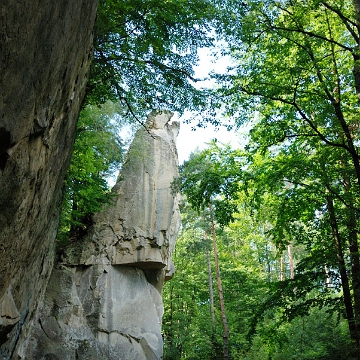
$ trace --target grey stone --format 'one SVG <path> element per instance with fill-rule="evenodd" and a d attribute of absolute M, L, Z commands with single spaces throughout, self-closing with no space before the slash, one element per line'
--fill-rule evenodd
<path fill-rule="evenodd" d="M 94 223 L 84 237 L 70 244 L 65 251 L 61 262 L 53 271 L 45 295 L 45 299 L 35 320 L 33 330 L 22 350 L 24 359 L 91 359 L 158 360 L 162 358 L 163 346 L 161 327 L 163 308 L 161 293 L 165 278 L 169 278 L 173 272 L 171 257 L 180 225 L 180 217 L 178 205 L 178 196 L 171 191 L 171 183 L 178 174 L 178 163 L 175 142 L 179 124 L 171 121 L 171 114 L 167 112 L 155 112 L 150 115 L 146 124 L 147 128 L 138 131 L 127 155 L 127 159 L 121 171 L 114 189 L 114 201 L 94 216 Z"/>
<path fill-rule="evenodd" d="M 113 189 L 114 197 L 114 202 L 103 210 L 94 216 L 94 224 L 85 238 L 67 249 L 63 262 L 70 265 L 111 264 L 133 265 L 145 269 L 157 269 L 165 267 L 168 278 L 173 272 L 173 265 L 171 261 L 171 254 L 174 248 L 180 222 L 178 206 L 178 197 L 172 194 L 170 184 L 178 174 L 178 167 L 177 152 L 175 142 L 179 129 L 179 124 L 170 120 L 172 115 L 168 112 L 154 112 L 148 118 L 146 123 L 147 129 L 141 129 L 137 132 L 117 181 Z"/>

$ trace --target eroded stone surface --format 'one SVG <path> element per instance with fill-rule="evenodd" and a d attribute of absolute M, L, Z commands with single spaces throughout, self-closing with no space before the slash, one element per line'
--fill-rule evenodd
<path fill-rule="evenodd" d="M 138 131 L 128 153 L 127 158 L 114 189 L 114 202 L 94 216 L 94 222 L 87 235 L 69 245 L 64 254 L 62 261 L 53 272 L 47 290 L 42 309 L 37 315 L 33 332 L 22 349 L 22 357 L 26 359 L 59 359 L 158 360 L 162 358 L 163 344 L 161 333 L 161 322 L 163 311 L 161 292 L 165 278 L 171 276 L 173 272 L 171 257 L 180 224 L 180 216 L 178 206 L 178 196 L 171 191 L 171 183 L 178 174 L 175 140 L 178 132 L 179 123 L 171 121 L 171 114 L 167 112 L 156 112 L 149 116 L 147 123 L 148 130 L 142 129 Z"/>
<path fill-rule="evenodd" d="M 17 1 L 3 0 L 0 4 L 0 62 L 1 66 L 0 87 L 0 277 L 0 359 L 17 358 L 17 347 L 27 337 L 30 325 L 43 294 L 52 269 L 54 242 L 60 209 L 61 190 L 66 169 L 68 165 L 75 135 L 76 122 L 84 95 L 91 56 L 92 33 L 96 14 L 97 0 L 21 0 Z"/>
<path fill-rule="evenodd" d="M 171 258 L 180 224 L 180 219 L 178 207 L 178 197 L 171 192 L 171 183 L 178 174 L 178 164 L 175 140 L 179 129 L 179 124 L 170 120 L 172 115 L 168 112 L 156 112 L 149 116 L 146 125 L 148 130 L 142 128 L 138 131 L 127 155 L 127 159 L 121 171 L 116 184 L 113 189 L 114 197 L 114 202 L 93 217 L 94 224 L 87 235 L 79 242 L 69 246 L 63 259 L 64 263 L 74 265 L 106 264 L 121 265 L 132 265 L 145 269 L 157 269 L 166 267 L 166 276 L 171 277 L 173 269 Z"/>
<path fill-rule="evenodd" d="M 33 334 L 28 338 L 27 350 L 23 358 L 30 359 L 42 359 L 50 357 L 54 359 L 86 359 L 93 360 L 104 359 L 115 360 L 122 359 L 131 360 L 160 359 L 162 354 L 161 322 L 162 312 L 162 302 L 160 293 L 147 280 L 142 270 L 134 267 L 105 265 L 95 265 L 91 266 L 63 267 L 53 271 L 46 294 L 43 310 L 37 316 Z"/>

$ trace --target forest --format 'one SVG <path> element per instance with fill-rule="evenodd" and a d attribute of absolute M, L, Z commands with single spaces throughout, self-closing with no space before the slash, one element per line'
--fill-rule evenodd
<path fill-rule="evenodd" d="M 181 114 L 190 110 L 195 132 L 210 124 L 227 127 L 233 133 L 246 124 L 249 132 L 237 149 L 214 140 L 204 150 L 194 152 L 180 167 L 180 177 L 173 182 L 173 190 L 182 193 L 182 229 L 173 255 L 176 271 L 175 277 L 164 285 L 163 296 L 165 311 L 163 319 L 164 359 L 192 359 L 301 360 L 360 359 L 360 262 L 358 241 L 360 209 L 359 107 L 360 103 L 360 0 L 316 0 L 224 0 L 138 0 L 132 1 L 100 0 L 95 32 L 93 61 L 86 99 L 78 124 L 74 153 L 67 177 L 57 244 L 59 250 L 72 237 L 85 230 L 92 214 L 111 198 L 109 179 L 121 165 L 127 144 L 123 135 L 125 130 L 133 131 L 144 124 L 145 115 L 153 109 L 165 109 Z M 195 77 L 194 67 L 198 62 L 199 48 L 211 49 L 215 58 L 228 57 L 232 62 L 227 68 L 209 75 L 215 85 L 210 88 L 197 85 L 203 80 Z"/>

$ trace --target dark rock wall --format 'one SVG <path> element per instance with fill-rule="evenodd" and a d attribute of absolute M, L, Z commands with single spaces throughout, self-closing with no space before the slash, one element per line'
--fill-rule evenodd
<path fill-rule="evenodd" d="M 52 268 L 54 240 L 59 216 L 61 192 L 65 172 L 69 162 L 74 139 L 76 122 L 84 95 L 91 55 L 92 31 L 96 14 L 97 0 L 2 0 L 0 6 L 0 218 L 0 359 L 23 359 L 19 346 L 27 336 L 33 317 L 46 285 Z"/>

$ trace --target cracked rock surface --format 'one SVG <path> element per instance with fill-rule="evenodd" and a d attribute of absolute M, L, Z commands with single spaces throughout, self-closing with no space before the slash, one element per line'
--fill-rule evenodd
<path fill-rule="evenodd" d="M 146 123 L 147 129 L 138 130 L 116 184 L 113 189 L 114 196 L 113 203 L 108 205 L 93 217 L 93 224 L 85 236 L 69 244 L 52 273 L 41 310 L 35 317 L 33 330 L 22 349 L 22 356 L 26 359 L 93 359 L 157 360 L 162 358 L 163 344 L 161 333 L 161 323 L 163 312 L 161 292 L 165 280 L 171 278 L 174 270 L 171 257 L 180 225 L 180 217 L 178 205 L 178 196 L 171 191 L 171 183 L 178 174 L 178 163 L 175 142 L 179 127 L 178 123 L 171 120 L 172 114 L 167 112 L 152 112 Z"/>
<path fill-rule="evenodd" d="M 92 52 L 92 40 L 97 4 L 97 0 L 17 0 L 1 0 L 0 5 L 0 62 L 1 66 L 0 87 L 0 295 L 0 359 L 18 359 L 18 350 L 28 335 L 32 321 L 44 292 L 53 266 L 54 244 L 61 205 L 61 191 L 66 170 L 69 163 L 75 135 L 76 123 L 85 92 Z"/>

